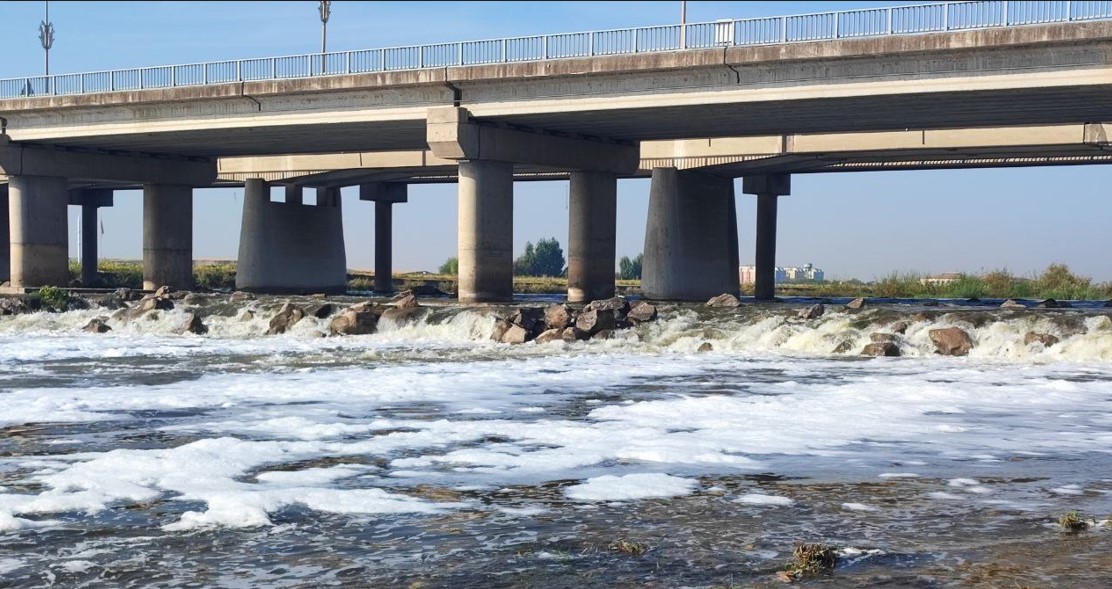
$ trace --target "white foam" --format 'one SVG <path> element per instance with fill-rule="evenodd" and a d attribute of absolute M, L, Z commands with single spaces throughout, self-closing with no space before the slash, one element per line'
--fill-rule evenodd
<path fill-rule="evenodd" d="M 882 473 L 878 475 L 878 478 L 889 479 L 912 479 L 921 477 L 916 473 L 905 472 L 903 473 Z"/>
<path fill-rule="evenodd" d="M 855 502 L 847 502 L 841 504 L 841 508 L 852 511 L 870 512 L 874 512 L 878 511 L 878 508 L 867 504 Z"/>
<path fill-rule="evenodd" d="M 744 504 L 752 505 L 773 506 L 779 507 L 795 505 L 795 501 L 788 497 L 755 493 L 748 493 L 740 496 L 733 501 Z"/>
<path fill-rule="evenodd" d="M 589 479 L 583 483 L 567 487 L 564 492 L 567 497 L 574 500 L 595 502 L 606 501 L 621 501 L 654 498 L 666 498 L 690 494 L 699 483 L 695 480 L 672 476 L 661 473 L 645 473 L 619 476 L 605 475 Z"/>

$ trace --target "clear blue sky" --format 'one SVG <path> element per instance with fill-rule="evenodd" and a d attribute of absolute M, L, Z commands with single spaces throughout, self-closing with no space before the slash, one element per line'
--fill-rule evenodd
<path fill-rule="evenodd" d="M 930 273 L 1004 268 L 1025 276 L 1058 261 L 1100 281 L 1112 281 L 1112 193 L 1112 166 L 796 175 L 792 195 L 780 200 L 779 265 L 816 264 L 830 277 L 872 279 L 894 271 Z M 57 32 L 50 68 L 55 73 L 314 52 L 320 49 L 320 26 L 316 0 L 275 2 L 50 2 L 50 16 Z M 335 2 L 328 30 L 330 50 L 339 50 L 673 23 L 679 22 L 680 2 Z M 455 185 L 411 186 L 409 203 L 395 207 L 395 270 L 433 270 L 456 251 Z M 552 236 L 567 245 L 567 182 L 518 183 L 515 198 L 515 251 L 520 254 L 526 242 Z M 242 200 L 240 191 L 205 189 L 195 194 L 195 258 L 203 259 L 236 257 Z M 41 73 L 43 62 L 36 29 L 43 16 L 43 2 L 0 2 L 1 78 Z M 696 2 L 688 2 L 688 22 L 902 4 L 898 2 Z M 141 258 L 141 195 L 137 192 L 117 192 L 115 207 L 101 210 L 105 233 L 100 239 L 103 257 Z M 642 251 L 649 181 L 631 180 L 619 182 L 618 257 Z M 345 227 L 349 268 L 373 267 L 373 205 L 360 202 L 350 188 L 345 193 Z M 752 263 L 755 199 L 737 192 L 742 264 Z M 71 256 L 78 256 L 78 211 L 71 206 Z"/>

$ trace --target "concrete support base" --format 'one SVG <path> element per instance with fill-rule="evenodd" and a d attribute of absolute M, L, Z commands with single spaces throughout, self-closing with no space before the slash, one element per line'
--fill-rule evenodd
<path fill-rule="evenodd" d="M 507 162 L 473 160 L 459 162 L 458 250 L 459 270 L 458 297 L 461 302 L 492 302 L 512 300 L 513 276 L 512 244 L 513 240 L 513 165 Z"/>
<path fill-rule="evenodd" d="M 616 175 L 604 172 L 572 172 L 570 178 L 569 220 L 568 293 L 568 302 L 581 302 L 613 297 L 615 292 L 616 220 Z"/>
<path fill-rule="evenodd" d="M 312 293 L 342 293 L 346 291 L 346 257 L 343 234 L 341 201 L 337 189 L 318 189 L 317 206 L 304 205 L 299 202 L 271 202 L 268 185 L 260 179 L 250 179 L 245 182 L 244 201 L 236 280 L 236 289 L 254 292 L 307 294 Z"/>
<path fill-rule="evenodd" d="M 14 176 L 9 178 L 10 266 L 10 284 L 15 289 L 50 285 L 59 286 L 69 286 L 68 258 L 68 227 L 67 206 L 69 201 L 66 178 L 42 176 Z"/>
<path fill-rule="evenodd" d="M 645 243 L 642 279 L 642 294 L 649 299 L 703 301 L 723 293 L 738 294 L 739 290 L 736 214 L 732 179 L 669 168 L 653 169 Z"/>
<path fill-rule="evenodd" d="M 773 300 L 775 290 L 775 270 L 778 200 L 778 196 L 790 194 L 790 175 L 768 175 L 762 176 L 746 177 L 743 182 L 743 191 L 757 196 L 754 291 L 754 299 L 759 300 Z"/>
<path fill-rule="evenodd" d="M 184 185 L 150 185 L 143 186 L 143 288 L 149 290 L 156 289 L 164 285 L 179 289 L 189 289 L 193 287 L 193 222 L 192 187 Z"/>

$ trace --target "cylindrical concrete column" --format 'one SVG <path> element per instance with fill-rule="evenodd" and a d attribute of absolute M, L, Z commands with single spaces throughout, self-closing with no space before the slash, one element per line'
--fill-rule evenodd
<path fill-rule="evenodd" d="M 192 187 L 183 185 L 144 185 L 143 234 L 143 288 L 150 290 L 164 285 L 180 289 L 188 289 L 193 287 L 193 222 Z"/>
<path fill-rule="evenodd" d="M 10 282 L 13 287 L 22 288 L 51 285 L 56 286 L 68 286 L 69 280 L 68 261 L 68 224 L 67 207 L 69 201 L 66 178 L 35 176 L 14 176 L 9 178 L 10 266 Z"/>
<path fill-rule="evenodd" d="M 0 184 L 0 283 L 10 281 L 10 255 L 11 251 L 10 244 L 9 203 L 9 191 L 8 184 Z"/>
<path fill-rule="evenodd" d="M 570 176 L 568 286 L 568 302 L 582 302 L 613 297 L 615 292 L 614 271 L 616 251 L 616 189 L 617 179 L 614 174 L 601 172 L 572 172 Z"/>
<path fill-rule="evenodd" d="M 393 202 L 385 201 L 375 201 L 375 258 L 374 291 L 381 293 L 392 293 L 394 289 L 392 278 L 392 210 Z"/>
<path fill-rule="evenodd" d="M 513 280 L 513 164 L 506 162 L 475 160 L 459 162 L 458 250 L 459 272 L 458 297 L 461 302 L 491 302 L 512 300 Z"/>
<path fill-rule="evenodd" d="M 642 279 L 642 294 L 649 299 L 703 301 L 723 293 L 738 294 L 738 281 L 736 235 L 736 214 L 732 215 L 733 179 L 687 171 L 681 172 L 673 168 L 658 168 L 653 170 L 646 232 Z"/>
<path fill-rule="evenodd" d="M 96 203 L 83 203 L 81 207 L 81 284 L 85 287 L 90 287 L 95 283 L 97 272 L 98 246 L 97 231 L 98 207 Z"/>
<path fill-rule="evenodd" d="M 777 224 L 777 214 L 778 196 L 774 194 L 757 194 L 755 258 L 754 297 L 758 300 L 770 300 L 774 299 L 775 281 L 775 259 Z"/>

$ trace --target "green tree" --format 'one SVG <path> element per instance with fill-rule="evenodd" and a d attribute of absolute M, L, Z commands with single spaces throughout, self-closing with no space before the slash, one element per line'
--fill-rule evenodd
<path fill-rule="evenodd" d="M 458 275 L 459 271 L 458 257 L 450 257 L 440 266 L 438 272 L 443 275 Z"/>
<path fill-rule="evenodd" d="M 527 242 L 524 253 L 514 261 L 514 274 L 521 276 L 562 276 L 566 271 L 565 267 L 566 261 L 561 246 L 555 238 L 539 239 L 535 247 L 531 242 Z"/>
<path fill-rule="evenodd" d="M 513 271 L 514 275 L 523 276 L 532 276 L 536 258 L 535 250 L 532 242 L 527 242 L 524 253 L 514 261 Z"/>
<path fill-rule="evenodd" d="M 635 258 L 631 259 L 624 255 L 619 261 L 619 278 L 622 280 L 637 280 L 641 279 L 642 274 L 643 254 L 638 254 Z"/>

